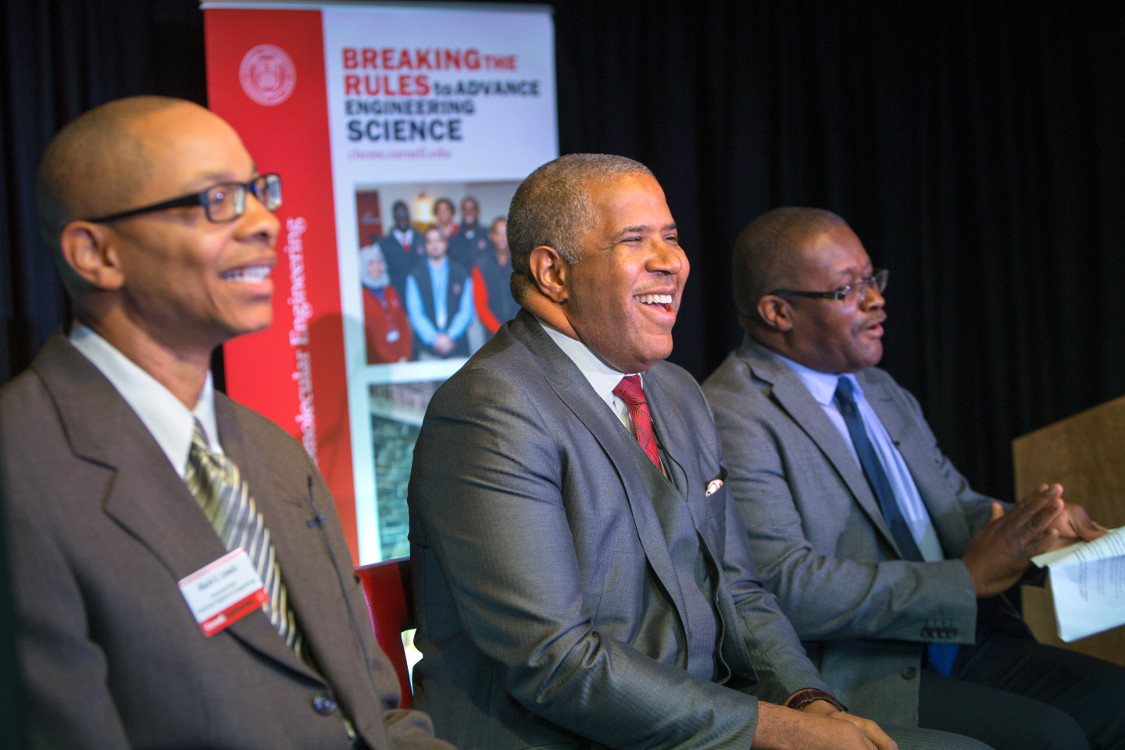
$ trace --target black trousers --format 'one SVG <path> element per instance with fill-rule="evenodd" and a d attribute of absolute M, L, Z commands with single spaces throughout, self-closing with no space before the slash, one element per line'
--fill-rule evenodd
<path fill-rule="evenodd" d="M 928 669 L 923 670 L 920 686 L 919 726 L 971 736 L 1000 750 L 1083 750 L 1087 748 L 1125 750 L 1125 668 L 1086 655 L 1003 634 L 985 637 L 977 646 L 962 646 L 951 676 L 946 678 Z"/>

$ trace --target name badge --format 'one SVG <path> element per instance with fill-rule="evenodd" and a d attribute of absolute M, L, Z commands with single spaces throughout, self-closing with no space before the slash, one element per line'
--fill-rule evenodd
<path fill-rule="evenodd" d="M 261 608 L 268 598 L 262 582 L 244 550 L 240 548 L 229 553 L 180 580 L 179 587 L 192 613 L 206 636 L 210 637 L 222 631 L 247 615 Z"/>

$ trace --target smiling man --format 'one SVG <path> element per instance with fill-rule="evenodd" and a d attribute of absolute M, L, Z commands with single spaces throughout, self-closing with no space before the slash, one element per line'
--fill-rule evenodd
<path fill-rule="evenodd" d="M 434 394 L 415 451 L 409 496 L 419 644 L 424 657 L 415 670 L 415 699 L 432 713 L 438 734 L 464 747 L 635 747 L 887 748 L 895 746 L 874 723 L 844 713 L 803 653 L 791 627 L 760 584 L 724 480 L 717 435 L 699 388 L 688 373 L 666 361 L 689 266 L 661 187 L 646 166 L 622 157 L 577 153 L 543 165 L 522 182 L 511 203 L 508 228 L 513 264 L 512 290 L 522 310 Z M 944 736 L 917 747 L 957 747 Z"/>
<path fill-rule="evenodd" d="M 876 366 L 882 358 L 888 271 L 875 269 L 859 238 L 839 216 L 820 209 L 788 207 L 771 210 L 750 223 L 736 242 L 732 278 L 745 340 L 703 385 L 716 417 L 729 472 L 728 484 L 748 532 L 754 558 L 826 680 L 849 706 L 880 721 L 959 732 L 1003 749 L 1125 747 L 1125 670 L 1082 655 L 1039 645 L 1002 593 L 1017 581 L 1037 551 L 1103 534 L 1080 507 L 1063 502 L 1061 486 L 1048 486 L 1008 507 L 973 490 L 940 450 L 915 398 Z"/>
<path fill-rule="evenodd" d="M 57 134 L 41 162 L 37 195 L 43 232 L 53 250 L 76 316 L 68 335 L 53 336 L 27 371 L 0 390 L 0 510 L 11 556 L 18 664 L 25 688 L 27 747 L 390 748 L 442 748 L 423 713 L 397 710 L 399 690 L 391 665 L 375 644 L 331 499 L 318 471 L 300 446 L 276 426 L 213 390 L 208 364 L 217 345 L 270 324 L 281 177 L 259 172 L 234 129 L 218 117 L 189 101 L 137 96 L 105 104 L 76 119 Z"/>

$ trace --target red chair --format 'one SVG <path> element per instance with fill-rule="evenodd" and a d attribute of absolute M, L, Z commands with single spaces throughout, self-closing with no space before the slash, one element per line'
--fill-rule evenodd
<path fill-rule="evenodd" d="M 408 709 L 412 704 L 412 694 L 405 650 L 401 637 L 403 631 L 414 627 L 411 572 L 409 559 L 403 558 L 355 567 L 355 571 L 361 580 L 373 629 L 379 644 L 394 666 L 401 688 L 401 706 Z"/>

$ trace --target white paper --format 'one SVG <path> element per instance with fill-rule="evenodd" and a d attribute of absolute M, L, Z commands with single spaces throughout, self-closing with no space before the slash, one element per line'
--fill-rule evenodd
<path fill-rule="evenodd" d="M 1049 569 L 1054 607 L 1060 640 L 1068 642 L 1125 624 L 1125 526 L 1108 532 L 1097 540 L 1079 543 L 1034 557 L 1034 564 Z"/>

